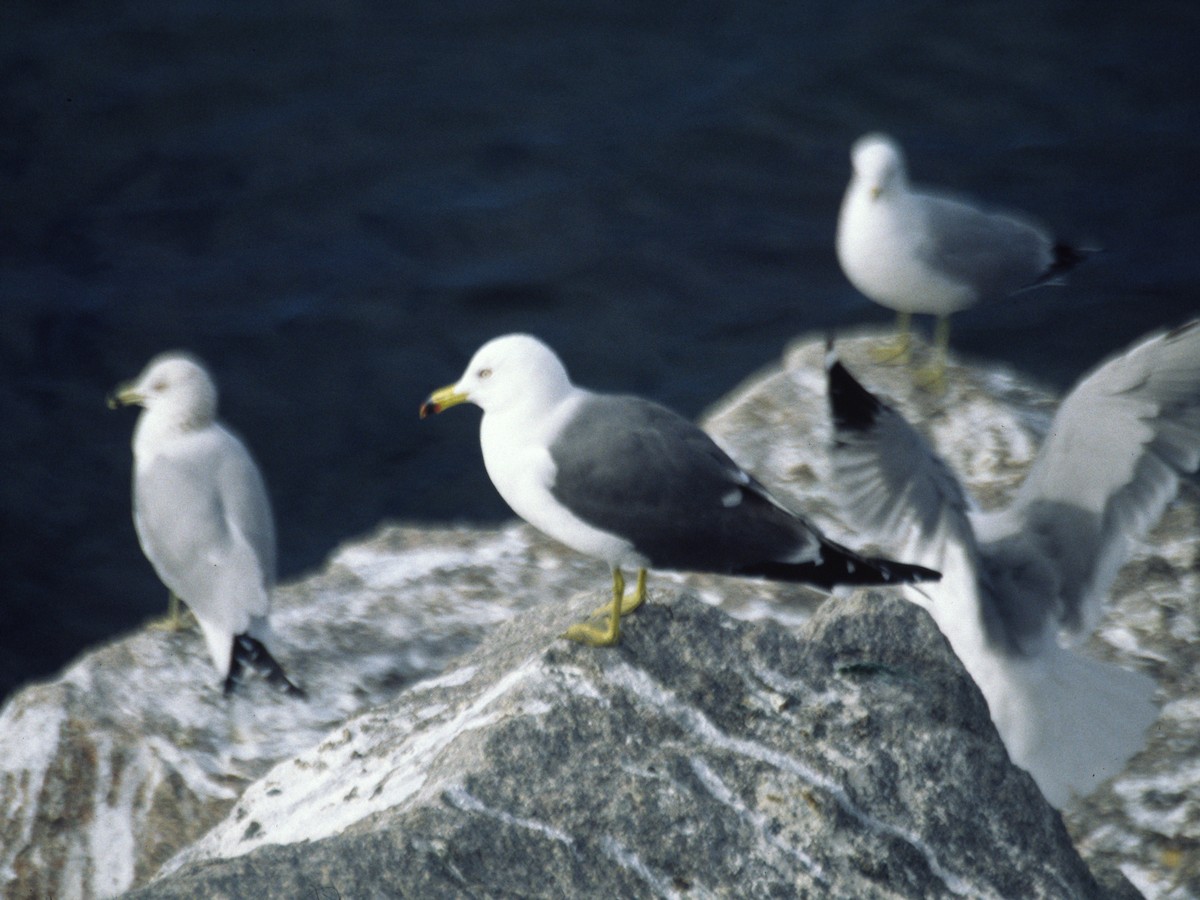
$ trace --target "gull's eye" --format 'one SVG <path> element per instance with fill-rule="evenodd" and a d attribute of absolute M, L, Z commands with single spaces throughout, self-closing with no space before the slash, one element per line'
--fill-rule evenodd
<path fill-rule="evenodd" d="M 167 382 L 161 379 L 154 382 L 151 389 L 153 392 L 160 393 L 166 390 L 167 386 Z"/>
<path fill-rule="evenodd" d="M 480 380 L 484 380 L 488 378 L 492 375 L 492 368 L 482 368 L 477 372 L 477 376 Z"/>

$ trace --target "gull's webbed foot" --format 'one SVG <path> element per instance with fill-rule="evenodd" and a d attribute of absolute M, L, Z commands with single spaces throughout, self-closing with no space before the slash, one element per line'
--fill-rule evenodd
<path fill-rule="evenodd" d="M 571 626 L 564 632 L 563 637 L 589 646 L 598 647 L 614 646 L 619 638 L 619 616 L 614 623 L 611 619 L 606 627 L 600 627 L 584 623 L 579 623 Z"/>
<path fill-rule="evenodd" d="M 897 332 L 894 338 L 871 347 L 868 351 L 869 358 L 875 363 L 905 365 L 910 361 L 911 340 L 910 335 L 911 313 L 899 313 L 897 321 Z"/>
<path fill-rule="evenodd" d="M 902 335 L 869 348 L 868 355 L 874 363 L 902 365 L 907 364 L 910 360 L 910 341 L 908 335 Z"/>
<path fill-rule="evenodd" d="M 939 360 L 917 369 L 913 374 L 913 382 L 917 387 L 934 394 L 943 394 L 947 388 L 947 384 L 945 376 L 945 366 L 944 361 Z"/>

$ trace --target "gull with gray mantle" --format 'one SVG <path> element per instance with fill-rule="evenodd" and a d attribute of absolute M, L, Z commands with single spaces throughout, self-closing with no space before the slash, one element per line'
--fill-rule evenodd
<path fill-rule="evenodd" d="M 1060 278 L 1085 258 L 1088 252 L 1055 241 L 1043 227 L 1022 216 L 988 210 L 942 193 L 912 189 L 908 183 L 903 153 L 895 141 L 883 134 L 869 134 L 856 141 L 851 152 L 853 172 L 840 209 L 835 247 L 841 267 L 852 284 L 872 301 L 898 312 L 898 334 L 894 345 L 877 350 L 876 361 L 908 361 L 910 316 L 915 313 L 937 315 L 934 363 L 917 373 L 918 384 L 942 384 L 951 314 L 990 299 L 998 299 L 1038 285 L 1060 283 Z"/>
<path fill-rule="evenodd" d="M 612 572 L 612 599 L 598 614 L 607 620 L 603 626 L 582 623 L 571 626 L 564 636 L 595 646 L 613 645 L 619 639 L 620 619 L 645 601 L 646 568 L 698 571 L 805 583 L 828 590 L 838 585 L 901 584 L 938 579 L 939 574 L 927 568 L 860 555 L 827 539 L 814 525 L 782 506 L 758 481 L 738 467 L 699 427 L 660 405 L 637 397 L 593 393 L 572 384 L 561 361 L 550 348 L 532 336 L 516 334 L 495 338 L 478 349 L 458 383 L 435 391 L 420 408 L 421 417 L 469 401 L 483 408 L 480 436 L 485 467 L 496 489 L 515 512 L 533 526 L 579 552 L 607 562 Z M 638 569 L 636 590 L 626 597 L 623 567 Z"/>
<path fill-rule="evenodd" d="M 226 694 L 231 693 L 246 666 L 263 672 L 270 684 L 290 694 L 302 695 L 267 649 L 270 632 L 268 618 L 275 575 L 275 529 L 262 475 L 242 441 L 216 420 L 217 390 L 203 364 L 187 353 L 173 352 L 155 356 L 136 380 L 120 386 L 109 399 L 109 406 L 141 405 L 133 441 L 134 462 L 133 501 L 135 527 L 142 550 L 170 592 L 173 615 L 181 599 L 196 617 Z"/>
<path fill-rule="evenodd" d="M 928 610 L 985 696 L 994 722 L 1014 762 L 1030 772 L 1049 801 L 1059 807 L 1120 772 L 1145 741 L 1145 732 L 1157 716 L 1152 678 L 1087 657 L 1071 648 L 1092 633 L 1119 568 L 1128 560 L 1131 545 L 1149 532 L 1176 494 L 1181 477 L 1200 467 L 1200 324 L 1200 320 L 1149 336 L 1085 376 L 1062 402 L 1032 466 L 1008 507 L 987 513 L 975 510 L 952 471 L 902 415 L 863 388 L 831 352 L 828 361 L 828 397 L 834 423 L 833 465 L 839 486 L 855 523 L 893 548 L 945 573 L 942 582 L 908 598 Z"/>

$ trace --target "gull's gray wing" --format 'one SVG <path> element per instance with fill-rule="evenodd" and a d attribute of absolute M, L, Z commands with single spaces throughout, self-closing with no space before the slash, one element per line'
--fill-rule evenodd
<path fill-rule="evenodd" d="M 963 560 L 964 575 L 975 583 L 958 587 L 978 597 L 978 608 L 964 608 L 964 614 L 974 617 L 991 646 L 1000 652 L 1017 655 L 1027 653 L 1041 637 L 1047 617 L 1041 579 L 1031 589 L 1011 590 L 994 576 L 1010 574 L 1008 562 L 1025 572 L 1020 552 L 1015 549 L 995 572 L 978 543 L 972 523 L 971 505 L 958 479 L 924 437 L 897 411 L 868 392 L 832 354 L 827 362 L 828 399 L 834 426 L 834 441 L 831 454 L 835 477 L 853 523 L 908 560 L 940 570 L 948 566 L 947 554 Z M 943 609 L 939 614 L 939 624 L 951 613 Z"/>
<path fill-rule="evenodd" d="M 930 268 L 955 281 L 971 287 L 979 299 L 999 298 L 1033 285 L 1044 278 L 1054 262 L 1053 241 L 1048 233 L 1030 221 L 1006 213 L 986 211 L 967 202 L 939 194 L 913 192 L 907 198 L 919 238 L 916 253 Z"/>
<path fill-rule="evenodd" d="M 222 502 L 227 512 L 228 521 L 239 531 L 254 554 L 267 591 L 273 588 L 276 576 L 277 556 L 275 525 L 268 494 L 260 469 L 240 438 L 217 423 L 223 447 L 218 481 Z"/>
<path fill-rule="evenodd" d="M 157 455 L 147 466 L 139 468 L 134 482 L 134 518 L 141 546 L 163 582 L 203 619 L 234 634 L 246 631 L 252 619 L 266 616 L 269 608 L 269 593 L 274 581 L 275 545 L 273 522 L 262 477 L 242 443 L 219 426 L 213 426 Z"/>
<path fill-rule="evenodd" d="M 556 469 L 552 495 L 582 521 L 627 540 L 656 567 L 703 571 L 731 572 L 768 560 L 806 561 L 820 559 L 819 539 L 803 519 L 783 509 L 697 426 L 667 408 L 636 396 L 590 395 L 548 448 Z"/>
<path fill-rule="evenodd" d="M 1156 333 L 1098 367 L 1075 387 L 1057 411 L 1044 444 L 1009 509 L 986 526 L 981 520 L 980 533 L 1017 535 L 1034 546 L 1059 583 L 1059 625 L 1069 633 L 1085 634 L 1096 621 L 1116 573 L 1127 559 L 1131 542 L 1143 536 L 1158 520 L 1177 491 L 1180 477 L 1196 470 L 1200 462 L 1200 319 L 1170 331 Z"/>
<path fill-rule="evenodd" d="M 973 533 L 967 517 L 968 500 L 957 478 L 924 438 L 900 413 L 878 399 L 859 383 L 840 361 L 831 358 L 827 367 L 828 399 L 834 426 L 833 466 L 845 503 L 856 524 L 879 538 L 891 541 L 916 537 L 925 542 L 933 541 L 939 530 L 974 547 Z"/>

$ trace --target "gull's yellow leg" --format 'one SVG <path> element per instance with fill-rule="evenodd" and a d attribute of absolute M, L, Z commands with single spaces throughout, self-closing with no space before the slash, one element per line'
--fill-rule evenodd
<path fill-rule="evenodd" d="M 946 390 L 945 371 L 948 348 L 950 325 L 949 315 L 943 315 L 938 317 L 935 329 L 933 358 L 930 364 L 917 370 L 914 374 L 914 383 L 927 390 L 934 393 L 942 393 Z"/>
<path fill-rule="evenodd" d="M 635 591 L 631 594 L 624 594 L 624 581 L 622 576 L 620 612 L 620 616 L 624 617 L 639 608 L 644 603 L 646 596 L 646 569 L 639 568 Z M 601 617 L 610 615 L 612 601 L 592 612 L 592 617 Z M 614 584 L 614 597 L 618 596 Z"/>
<path fill-rule="evenodd" d="M 910 356 L 911 336 L 910 338 L 911 313 L 905 312 L 899 312 L 897 318 L 896 335 L 894 339 L 872 348 L 869 352 L 870 359 L 878 363 L 887 363 L 904 364 L 908 363 Z"/>
<path fill-rule="evenodd" d="M 612 646 L 618 641 L 620 630 L 620 617 L 638 608 L 645 600 L 646 569 L 640 569 L 634 594 L 627 599 L 624 592 L 624 576 L 618 567 L 612 569 L 613 577 L 612 600 L 597 612 L 597 616 L 607 616 L 607 627 L 600 627 L 585 623 L 573 624 L 565 633 L 563 637 L 593 646 Z"/>
<path fill-rule="evenodd" d="M 171 632 L 177 632 L 186 627 L 185 616 L 189 614 L 182 610 L 182 600 L 171 590 L 168 601 L 168 614 L 165 618 L 151 621 L 147 626 L 152 630 L 161 630 Z"/>
<path fill-rule="evenodd" d="M 646 596 L 646 584 L 647 570 L 644 568 L 639 568 L 635 590 L 632 597 L 626 596 L 622 596 L 622 603 L 620 609 L 620 615 L 625 616 L 631 613 L 640 607 L 645 602 Z"/>

